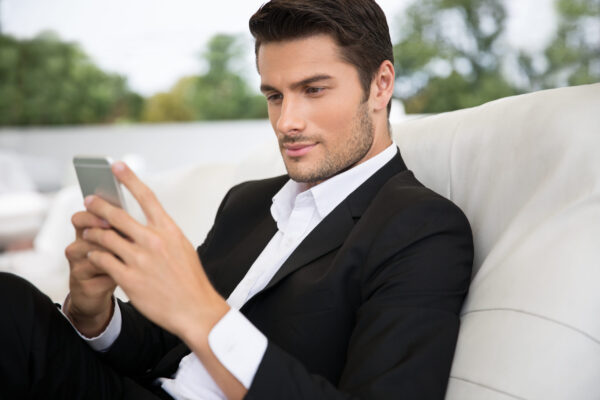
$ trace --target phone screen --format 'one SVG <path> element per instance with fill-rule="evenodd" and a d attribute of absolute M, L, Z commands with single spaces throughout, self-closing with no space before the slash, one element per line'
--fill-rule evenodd
<path fill-rule="evenodd" d="M 120 184 L 114 176 L 111 170 L 112 159 L 105 157 L 92 157 L 76 156 L 73 161 L 83 197 L 94 194 L 104 199 L 110 203 L 118 207 L 124 208 L 125 204 L 123 198 Z"/>

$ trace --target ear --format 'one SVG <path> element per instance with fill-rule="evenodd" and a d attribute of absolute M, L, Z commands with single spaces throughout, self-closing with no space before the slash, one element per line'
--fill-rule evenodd
<path fill-rule="evenodd" d="M 377 111 L 386 110 L 387 105 L 393 94 L 395 75 L 393 64 L 389 60 L 385 60 L 381 64 L 371 84 L 371 91 L 369 99 L 370 100 L 372 109 L 377 112 Z"/>

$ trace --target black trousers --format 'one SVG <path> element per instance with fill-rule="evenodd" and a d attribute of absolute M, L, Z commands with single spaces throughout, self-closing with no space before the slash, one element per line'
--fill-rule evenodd
<path fill-rule="evenodd" d="M 27 281 L 9 273 L 0 273 L 0 399 L 112 399 L 129 399 L 154 400 L 171 398 L 158 387 L 145 388 L 128 377 L 121 376 L 102 361 L 92 349 L 83 341 L 49 298 Z"/>

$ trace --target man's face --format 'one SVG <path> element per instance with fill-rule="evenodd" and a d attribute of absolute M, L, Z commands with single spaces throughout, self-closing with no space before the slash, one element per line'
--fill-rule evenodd
<path fill-rule="evenodd" d="M 332 38 L 326 35 L 316 35 L 301 39 L 261 44 L 258 54 L 258 66 L 261 77 L 261 90 L 267 98 L 270 121 L 277 136 L 281 152 L 288 174 L 293 180 L 314 185 L 369 158 L 374 135 L 374 128 L 356 68 L 341 59 L 338 46 Z"/>

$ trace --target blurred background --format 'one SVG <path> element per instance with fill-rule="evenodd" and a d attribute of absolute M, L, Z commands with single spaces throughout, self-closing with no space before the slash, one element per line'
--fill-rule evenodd
<path fill-rule="evenodd" d="M 46 265 L 48 256 L 63 260 L 64 241 L 56 240 L 56 231 L 47 227 L 53 224 L 67 225 L 72 212 L 82 205 L 70 160 L 77 154 L 98 154 L 126 160 L 144 177 L 193 166 L 237 162 L 265 144 L 276 146 L 267 119 L 266 102 L 258 90 L 259 78 L 255 70 L 253 46 L 246 22 L 264 0 L 223 0 L 215 3 L 196 0 L 0 0 L 0 270 L 18 271 L 24 265 Z M 475 106 L 498 98 L 547 88 L 600 82 L 600 0 L 380 0 L 392 33 L 397 78 L 391 121 Z"/>

